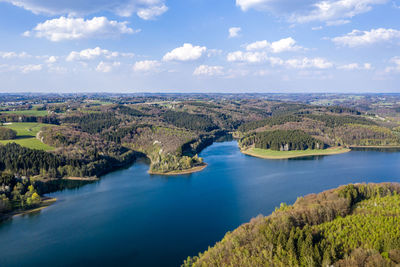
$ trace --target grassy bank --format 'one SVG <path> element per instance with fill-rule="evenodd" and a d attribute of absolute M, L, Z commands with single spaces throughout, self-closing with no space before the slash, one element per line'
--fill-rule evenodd
<path fill-rule="evenodd" d="M 158 172 L 150 171 L 147 173 L 154 175 L 164 175 L 168 176 L 181 175 L 189 174 L 202 171 L 203 170 L 207 167 L 207 164 L 203 164 L 205 165 L 196 166 L 192 168 L 184 170 L 176 171 L 167 172 L 163 173 L 164 172 Z"/>
<path fill-rule="evenodd" d="M 12 124 L 7 124 L 0 127 L 6 127 L 16 131 L 18 136 L 12 140 L 0 140 L 0 143 L 3 144 L 12 143 L 12 142 L 31 149 L 35 149 L 47 151 L 54 150 L 54 147 L 45 144 L 36 138 L 37 133 L 39 132 L 41 128 L 45 126 L 49 126 L 50 125 L 39 123 L 10 123 Z"/>
<path fill-rule="evenodd" d="M 307 150 L 285 151 L 276 151 L 268 149 L 253 148 L 241 149 L 241 152 L 247 155 L 267 159 L 285 159 L 301 157 L 328 155 L 340 154 L 349 152 L 351 149 L 339 147 L 333 147 L 333 148 L 314 150 Z"/>

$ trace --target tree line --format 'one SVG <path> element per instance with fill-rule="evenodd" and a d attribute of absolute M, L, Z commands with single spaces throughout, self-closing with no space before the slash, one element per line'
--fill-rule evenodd
<path fill-rule="evenodd" d="M 277 130 L 275 131 L 269 131 L 257 133 L 251 135 L 243 138 L 240 141 L 240 146 L 244 147 L 248 147 L 254 145 L 255 148 L 268 149 L 279 151 L 303 150 L 310 149 L 323 149 L 326 145 L 321 141 L 300 130 Z"/>
<path fill-rule="evenodd" d="M 1 111 L 0 113 L 0 121 L 1 123 L 14 122 L 31 122 L 49 124 L 59 125 L 60 123 L 59 119 L 55 116 L 34 116 L 15 114 L 1 114 Z"/>

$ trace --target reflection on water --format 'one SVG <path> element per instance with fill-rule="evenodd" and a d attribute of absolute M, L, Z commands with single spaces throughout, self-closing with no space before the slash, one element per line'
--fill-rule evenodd
<path fill-rule="evenodd" d="M 400 147 L 389 147 L 383 148 L 365 147 L 358 147 L 356 148 L 352 148 L 352 151 L 368 151 L 379 152 L 396 153 L 400 152 Z"/>

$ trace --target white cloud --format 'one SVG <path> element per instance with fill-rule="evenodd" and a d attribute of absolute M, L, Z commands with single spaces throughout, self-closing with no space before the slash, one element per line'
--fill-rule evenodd
<path fill-rule="evenodd" d="M 168 10 L 164 0 L 112 0 L 114 1 L 106 0 L 87 0 L 83 1 L 79 0 L 70 0 L 64 1 L 56 0 L 52 1 L 36 0 L 0 0 L 0 2 L 7 2 L 30 11 L 36 14 L 44 14 L 53 16 L 58 15 L 67 15 L 83 16 L 104 11 L 113 13 L 122 16 L 128 17 L 135 13 L 140 17 L 144 19 L 151 19 L 162 14 Z"/>
<path fill-rule="evenodd" d="M 370 11 L 374 5 L 383 4 L 387 3 L 390 0 L 305 0 L 301 1 L 285 0 L 236 0 L 236 5 L 240 7 L 244 11 L 252 9 L 271 12 L 278 16 L 284 16 L 291 22 L 304 23 L 314 21 L 330 21 L 339 20 L 345 18 L 351 18 L 359 14 Z"/>
<path fill-rule="evenodd" d="M 69 52 L 71 53 L 67 56 L 66 61 L 71 61 L 88 60 L 92 60 L 99 57 L 103 57 L 109 59 L 118 57 L 121 54 L 118 52 L 111 51 L 104 49 L 99 48 L 101 47 L 95 47 L 97 48 L 89 49 L 85 49 L 80 51 L 80 52 L 75 51 Z"/>
<path fill-rule="evenodd" d="M 342 65 L 337 67 L 338 69 L 347 70 L 368 70 L 372 69 L 372 65 L 369 63 L 365 63 L 361 65 L 357 63 L 349 63 L 351 64 Z"/>
<path fill-rule="evenodd" d="M 207 48 L 203 46 L 204 47 L 198 46 L 194 46 L 190 43 L 186 43 L 181 47 L 176 48 L 164 55 L 163 60 L 166 61 L 191 61 L 199 59 L 202 55 L 206 52 Z"/>
<path fill-rule="evenodd" d="M 57 57 L 53 56 L 50 56 L 46 61 L 46 63 L 51 64 L 55 63 L 57 61 Z"/>
<path fill-rule="evenodd" d="M 24 73 L 28 73 L 36 71 L 38 71 L 42 70 L 42 65 L 38 64 L 39 65 L 30 64 L 29 65 L 25 65 L 20 67 L 20 68 L 23 74 Z"/>
<path fill-rule="evenodd" d="M 383 42 L 387 42 L 392 41 L 396 39 L 400 39 L 400 30 L 391 29 L 379 28 L 377 29 L 373 29 L 369 31 L 354 30 L 346 35 L 333 38 L 332 41 L 338 45 L 353 47 L 366 45 Z"/>
<path fill-rule="evenodd" d="M 372 64 L 370 63 L 364 63 L 364 69 L 367 70 L 371 70 L 372 68 Z"/>
<path fill-rule="evenodd" d="M 214 66 L 204 65 L 200 65 L 194 70 L 193 75 L 200 76 L 210 76 L 223 75 L 223 67 L 221 66 Z"/>
<path fill-rule="evenodd" d="M 161 15 L 167 11 L 168 9 L 169 8 L 165 5 L 163 4 L 159 6 L 152 6 L 147 8 L 143 8 L 138 10 L 137 15 L 141 18 L 145 20 L 150 20 L 155 18 Z"/>
<path fill-rule="evenodd" d="M 393 57 L 390 61 L 394 66 L 387 67 L 385 70 L 386 73 L 395 72 L 400 72 L 400 57 Z"/>
<path fill-rule="evenodd" d="M 45 38 L 51 41 L 55 42 L 67 40 L 94 38 L 118 37 L 122 34 L 132 34 L 138 32 L 127 26 L 128 22 L 121 22 L 109 20 L 105 17 L 96 17 L 86 20 L 82 18 L 61 17 L 54 19 L 48 20 L 37 25 L 33 30 L 25 32 L 23 35 L 27 37 L 32 36 L 40 38 Z"/>
<path fill-rule="evenodd" d="M 53 73 L 60 74 L 64 74 L 68 72 L 68 69 L 64 67 L 49 65 L 48 68 L 48 72 Z"/>
<path fill-rule="evenodd" d="M 240 36 L 241 28 L 239 27 L 231 27 L 229 30 L 229 38 L 235 38 Z"/>
<path fill-rule="evenodd" d="M 312 30 L 315 31 L 321 30 L 324 28 L 321 26 L 315 26 L 317 27 L 312 27 Z"/>
<path fill-rule="evenodd" d="M 137 72 L 141 71 L 142 72 L 147 72 L 155 69 L 161 65 L 162 64 L 158 61 L 154 60 L 143 60 L 145 61 L 141 61 L 135 62 L 134 67 L 133 65 L 133 70 Z"/>
<path fill-rule="evenodd" d="M 338 26 L 347 24 L 351 22 L 350 20 L 335 20 L 331 21 L 327 21 L 326 24 L 328 26 Z"/>
<path fill-rule="evenodd" d="M 101 72 L 106 73 L 110 72 L 116 67 L 118 67 L 122 64 L 119 62 L 112 62 L 114 63 L 104 62 L 102 61 L 97 65 L 96 70 L 97 72 Z"/>
<path fill-rule="evenodd" d="M 230 62 L 256 63 L 268 63 L 273 66 L 283 66 L 287 68 L 302 69 L 314 68 L 319 69 L 327 69 L 333 67 L 333 63 L 330 62 L 323 58 L 318 57 L 314 58 L 306 58 L 308 57 L 301 58 L 296 58 L 285 60 L 281 58 L 277 57 L 269 57 L 266 52 L 251 52 L 235 51 L 227 55 L 227 61 Z"/>
<path fill-rule="evenodd" d="M 297 51 L 304 48 L 300 47 L 302 46 L 298 46 L 297 47 L 296 42 L 293 38 L 289 37 L 270 43 L 265 40 L 252 43 L 246 46 L 246 50 L 250 51 L 266 49 L 270 52 L 275 53 L 279 53 L 289 51 Z"/>
<path fill-rule="evenodd" d="M 322 58 L 308 58 L 306 57 L 302 59 L 291 59 L 287 60 L 284 64 L 288 67 L 290 68 L 301 69 L 315 68 L 320 69 L 327 69 L 333 67 L 333 63 L 330 62 Z"/>
<path fill-rule="evenodd" d="M 250 52 L 234 51 L 236 52 L 229 53 L 227 56 L 227 61 L 232 62 L 240 62 L 255 63 L 259 63 L 267 61 L 268 58 L 266 53 L 264 52 Z"/>
<path fill-rule="evenodd" d="M 0 50 L 0 58 L 7 59 L 18 58 L 22 59 L 23 58 L 28 58 L 32 56 L 25 52 L 18 53 L 14 52 L 1 52 Z"/>

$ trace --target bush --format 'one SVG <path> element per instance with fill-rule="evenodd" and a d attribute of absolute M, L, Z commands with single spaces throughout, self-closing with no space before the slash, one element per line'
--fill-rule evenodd
<path fill-rule="evenodd" d="M 11 129 L 4 127 L 0 127 L 0 140 L 6 140 L 15 139 L 17 135 L 17 132 Z"/>

